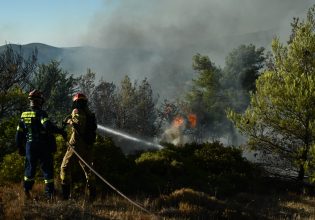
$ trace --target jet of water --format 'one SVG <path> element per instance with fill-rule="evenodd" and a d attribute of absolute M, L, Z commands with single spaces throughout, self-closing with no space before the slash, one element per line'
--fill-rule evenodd
<path fill-rule="evenodd" d="M 98 129 L 103 131 L 109 133 L 122 137 L 126 139 L 141 143 L 146 145 L 161 149 L 164 147 L 159 144 L 143 140 L 130 135 L 113 129 L 108 127 L 103 126 L 98 124 L 97 127 Z"/>

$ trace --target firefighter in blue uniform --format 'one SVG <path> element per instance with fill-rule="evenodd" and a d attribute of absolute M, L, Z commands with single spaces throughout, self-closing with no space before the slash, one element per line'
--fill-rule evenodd
<path fill-rule="evenodd" d="M 34 183 L 34 179 L 38 162 L 43 172 L 45 187 L 45 194 L 48 198 L 52 198 L 54 191 L 53 155 L 56 150 L 56 144 L 54 134 L 60 134 L 66 139 L 66 133 L 63 129 L 59 128 L 50 121 L 46 112 L 42 108 L 44 101 L 41 91 L 34 90 L 29 93 L 28 99 L 30 100 L 30 109 L 22 113 L 21 118 L 17 127 L 16 138 L 16 142 L 20 155 L 25 156 L 24 190 L 27 197 L 30 197 L 30 191 L 32 188 Z"/>

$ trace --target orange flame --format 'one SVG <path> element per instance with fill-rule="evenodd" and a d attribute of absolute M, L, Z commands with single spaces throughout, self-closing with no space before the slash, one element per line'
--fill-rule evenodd
<path fill-rule="evenodd" d="M 188 120 L 190 124 L 190 127 L 195 128 L 197 123 L 197 118 L 196 114 L 190 113 L 188 116 Z"/>
<path fill-rule="evenodd" d="M 184 121 L 184 118 L 180 116 L 176 116 L 172 123 L 173 126 L 178 128 L 179 127 L 182 125 L 183 125 Z"/>

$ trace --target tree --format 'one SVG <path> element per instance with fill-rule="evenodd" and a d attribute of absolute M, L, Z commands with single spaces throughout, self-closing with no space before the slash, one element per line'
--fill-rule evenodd
<path fill-rule="evenodd" d="M 122 129 L 126 131 L 134 131 L 134 127 L 136 123 L 135 111 L 136 101 L 137 103 L 136 96 L 136 83 L 132 84 L 130 78 L 126 75 L 122 81 L 118 91 L 117 98 L 117 103 L 118 105 L 116 109 L 116 124 L 117 128 Z"/>
<path fill-rule="evenodd" d="M 273 69 L 267 70 L 260 76 L 256 82 L 256 92 L 251 96 L 250 105 L 243 114 L 239 114 L 233 111 L 228 112 L 229 118 L 233 121 L 240 132 L 248 136 L 248 145 L 251 149 L 260 151 L 264 155 L 273 157 L 273 161 L 263 161 L 267 163 L 274 162 L 283 162 L 274 164 L 284 171 L 284 164 L 291 168 L 291 170 L 297 171 L 297 179 L 303 181 L 306 173 L 311 174 L 311 168 L 314 167 L 314 156 L 312 153 L 314 149 L 315 125 L 315 64 L 314 60 L 315 48 L 315 30 L 314 7 L 308 11 L 306 20 L 297 23 L 294 29 L 294 34 L 287 46 L 280 43 L 279 39 L 274 39 L 272 43 L 272 48 L 275 62 Z"/>
<path fill-rule="evenodd" d="M 85 94 L 89 101 L 91 98 L 91 94 L 92 96 L 93 91 L 95 88 L 95 75 L 96 75 L 92 70 L 88 68 L 86 74 L 82 75 L 78 80 L 78 90 L 84 94 Z"/>
<path fill-rule="evenodd" d="M 210 61 L 209 57 L 196 54 L 193 58 L 193 69 L 197 72 L 198 76 L 196 79 L 193 79 L 193 85 L 191 91 L 187 95 L 186 100 L 189 104 L 192 112 L 196 114 L 199 120 L 197 130 L 198 128 L 200 133 L 207 131 L 204 135 L 208 137 L 211 136 L 214 138 L 220 135 L 224 126 L 222 124 L 226 117 L 225 116 L 224 111 L 222 107 L 222 103 L 224 99 L 222 92 L 220 83 L 220 79 L 222 75 L 221 69 L 217 67 Z"/>
<path fill-rule="evenodd" d="M 141 83 L 137 89 L 136 92 L 136 100 L 137 98 L 136 107 L 136 117 L 137 115 L 135 130 L 137 134 L 143 135 L 148 137 L 152 137 L 157 134 L 156 133 L 156 128 L 155 123 L 157 119 L 157 115 L 155 105 L 155 103 L 151 86 L 147 80 L 146 77 Z"/>
<path fill-rule="evenodd" d="M 36 68 L 37 60 L 37 50 L 36 48 L 28 58 L 24 58 L 22 48 L 20 45 L 17 49 L 14 49 L 12 45 L 6 45 L 4 51 L 0 55 L 0 78 L 1 76 L 0 91 L 2 93 L 8 91 L 12 86 L 17 85 L 23 88 L 28 84 L 31 75 Z"/>
<path fill-rule="evenodd" d="M 40 90 L 43 92 L 46 102 L 44 107 L 47 109 L 50 114 L 51 118 L 57 121 L 61 121 L 69 112 L 71 108 L 71 97 L 75 90 L 75 84 L 76 79 L 66 71 L 61 68 L 59 62 L 53 60 L 47 64 L 41 64 L 36 71 L 32 80 L 32 87 Z"/>
<path fill-rule="evenodd" d="M 5 117 L 20 113 L 21 109 L 23 109 L 27 103 L 26 97 L 21 90 L 28 85 L 30 77 L 36 67 L 37 57 L 37 50 L 34 50 L 32 54 L 28 57 L 24 59 L 22 48 L 14 49 L 12 45 L 6 45 L 3 52 L 0 55 L 0 120 Z"/>
<path fill-rule="evenodd" d="M 155 102 L 153 96 L 153 92 L 151 86 L 147 80 L 148 79 L 144 79 L 139 86 L 136 81 L 132 83 L 129 77 L 125 76 L 121 83 L 120 87 L 117 92 L 116 107 L 116 124 L 117 128 L 122 129 L 133 134 L 141 135 L 150 137 L 156 134 L 155 121 L 156 123 L 156 113 Z"/>
<path fill-rule="evenodd" d="M 260 75 L 260 71 L 263 67 L 265 63 L 264 47 L 256 48 L 254 45 L 250 44 L 248 45 L 240 45 L 239 47 L 232 50 L 225 59 L 225 66 L 223 72 L 223 76 L 221 80 L 221 84 L 223 88 L 223 92 L 228 106 L 236 111 L 244 111 L 247 107 L 249 103 L 249 94 L 251 91 L 255 91 L 255 82 L 259 75 Z"/>
<path fill-rule="evenodd" d="M 248 45 L 241 45 L 237 48 L 233 50 L 228 55 L 225 60 L 224 77 L 224 81 L 225 87 L 231 87 L 235 89 L 243 89 L 247 91 L 255 91 L 255 82 L 258 77 L 260 73 L 259 71 L 264 65 L 265 58 L 264 53 L 264 47 L 257 48 L 252 44 Z"/>
<path fill-rule="evenodd" d="M 116 108 L 118 104 L 117 102 L 116 93 L 116 88 L 115 84 L 111 83 L 101 80 L 97 86 L 94 89 L 90 99 L 91 104 L 92 108 L 95 112 L 97 119 L 98 123 L 99 123 L 106 126 L 114 127 L 115 123 L 116 113 Z"/>
<path fill-rule="evenodd" d="M 164 128 L 162 127 L 168 126 L 170 125 L 176 116 L 180 114 L 180 108 L 178 103 L 169 101 L 171 100 L 164 99 L 164 100 L 159 106 L 156 111 L 157 113 L 157 129 L 159 132 Z"/>
<path fill-rule="evenodd" d="M 11 45 L 6 45 L 3 51 L 0 55 L 0 153 L 0 162 L 3 158 L 3 156 L 14 151 L 16 148 L 14 141 L 14 136 L 18 119 L 22 110 L 26 108 L 27 104 L 27 95 L 22 91 L 28 85 L 30 77 L 34 70 L 36 66 L 37 57 L 37 53 L 36 49 L 29 57 L 24 58 L 22 49 L 21 47 L 15 48 Z"/>

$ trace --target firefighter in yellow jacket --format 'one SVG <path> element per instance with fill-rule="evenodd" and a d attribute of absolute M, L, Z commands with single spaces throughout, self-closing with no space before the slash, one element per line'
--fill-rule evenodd
<path fill-rule="evenodd" d="M 94 175 L 91 175 L 90 171 L 76 156 L 73 151 L 73 149 L 90 165 L 92 165 L 92 151 L 91 147 L 95 141 L 97 124 L 96 123 L 95 115 L 89 110 L 87 103 L 88 101 L 85 95 L 81 93 L 76 93 L 73 98 L 73 109 L 71 115 L 66 118 L 65 121 L 67 124 L 71 126 L 71 134 L 68 148 L 64 156 L 61 166 L 60 176 L 62 185 L 62 193 L 64 199 L 68 199 L 70 195 L 70 189 L 71 177 L 70 170 L 73 163 L 78 161 L 85 175 L 90 199 L 93 199 L 95 196 Z"/>

